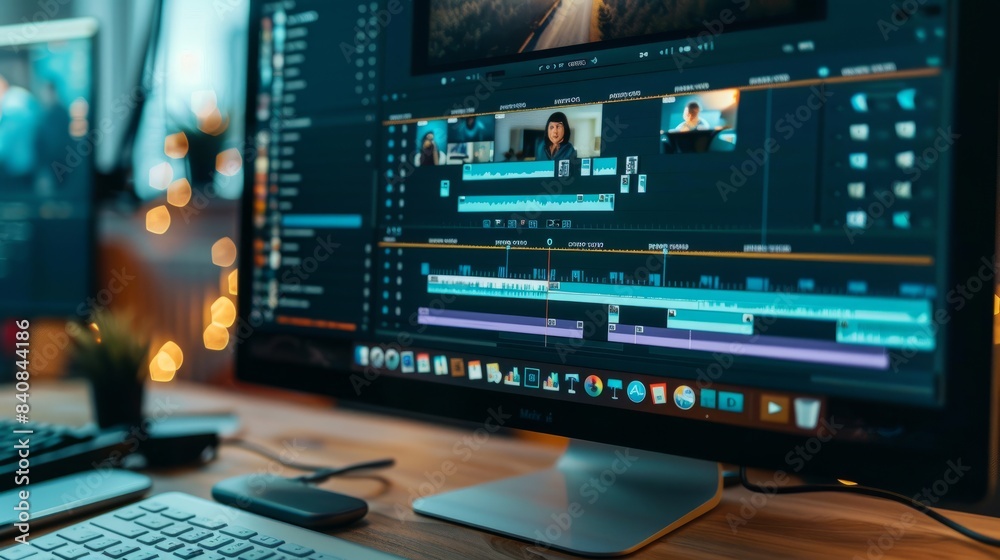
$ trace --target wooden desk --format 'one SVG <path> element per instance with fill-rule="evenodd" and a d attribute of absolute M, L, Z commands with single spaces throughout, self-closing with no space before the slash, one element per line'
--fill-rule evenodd
<path fill-rule="evenodd" d="M 494 435 L 468 456 L 454 453 L 455 442 L 472 435 L 471 430 L 331 407 L 329 400 L 258 389 L 220 389 L 195 384 L 155 384 L 147 397 L 147 408 L 154 415 L 231 410 L 241 417 L 244 438 L 283 451 L 304 462 L 334 465 L 394 456 L 396 467 L 378 473 L 384 480 L 357 477 L 332 479 L 323 486 L 368 500 L 371 513 L 357 525 L 333 533 L 340 537 L 414 559 L 569 558 L 565 554 L 543 550 L 526 543 L 413 514 L 408 504 L 421 486 L 438 479 L 442 491 L 529 472 L 552 465 L 567 444 L 564 439 L 530 434 Z M 727 521 L 729 514 L 738 517 L 752 495 L 740 487 L 726 489 L 721 503 L 716 509 L 631 556 L 638 558 L 840 558 L 845 559 L 998 558 L 1000 551 L 979 545 L 902 506 L 876 499 L 832 494 L 809 494 L 771 497 L 735 534 Z M 209 500 L 212 484 L 227 477 L 261 471 L 297 473 L 268 460 L 235 447 L 222 447 L 219 458 L 203 468 L 154 472 L 154 492 L 183 491 Z M 90 421 L 90 400 L 85 384 L 66 382 L 32 386 L 32 419 L 81 425 Z M 999 519 L 952 512 L 951 517 L 977 530 L 1000 536 Z M 435 476 L 449 460 L 457 466 L 452 476 Z"/>

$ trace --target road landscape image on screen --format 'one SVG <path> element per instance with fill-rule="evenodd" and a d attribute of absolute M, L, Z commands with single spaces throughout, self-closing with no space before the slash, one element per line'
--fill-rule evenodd
<path fill-rule="evenodd" d="M 796 15 L 801 10 L 800 0 L 466 0 L 431 0 L 428 27 L 427 64 L 432 67 L 554 49 L 565 47 L 674 32 L 703 30 L 705 20 L 716 18 L 727 9 L 737 23 Z"/>

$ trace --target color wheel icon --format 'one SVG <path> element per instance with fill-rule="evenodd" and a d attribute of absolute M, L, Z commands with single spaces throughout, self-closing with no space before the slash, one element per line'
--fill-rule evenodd
<path fill-rule="evenodd" d="M 603 391 L 603 382 L 597 375 L 590 375 L 585 379 L 584 388 L 588 395 L 592 397 L 598 397 Z"/>

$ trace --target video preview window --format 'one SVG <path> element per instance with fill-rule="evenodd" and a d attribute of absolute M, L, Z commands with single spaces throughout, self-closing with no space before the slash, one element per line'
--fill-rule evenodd
<path fill-rule="evenodd" d="M 418 5 L 414 68 L 417 74 L 527 58 L 538 58 L 531 54 L 558 50 L 582 52 L 598 42 L 607 47 L 689 36 L 705 30 L 705 22 L 717 19 L 725 12 L 732 21 L 726 25 L 726 32 L 819 18 L 825 11 L 824 2 L 817 0 L 700 0 L 654 1 L 617 0 L 429 0 Z"/>
<path fill-rule="evenodd" d="M 739 89 L 731 89 L 694 94 L 664 97 L 662 106 L 660 133 L 660 154 L 704 153 L 709 152 L 731 152 L 735 150 L 737 138 L 737 118 L 740 96 Z"/>
<path fill-rule="evenodd" d="M 603 115 L 603 105 L 582 106 L 504 114 L 496 117 L 496 162 L 535 161 L 556 161 L 578 158 L 591 158 L 600 156 Z"/>
<path fill-rule="evenodd" d="M 491 115 L 420 121 L 416 128 L 416 152 L 414 156 L 415 166 L 422 167 L 440 165 L 461 165 L 473 163 L 490 163 L 536 161 L 563 161 L 571 159 L 600 157 L 603 114 L 602 104 L 564 108 Z"/>

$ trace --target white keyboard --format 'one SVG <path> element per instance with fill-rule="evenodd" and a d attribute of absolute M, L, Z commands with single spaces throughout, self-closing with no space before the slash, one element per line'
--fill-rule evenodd
<path fill-rule="evenodd" d="M 9 560 L 376 560 L 401 558 L 374 549 L 185 494 L 176 492 L 161 494 L 59 530 L 51 534 L 0 551 L 0 559 Z"/>

